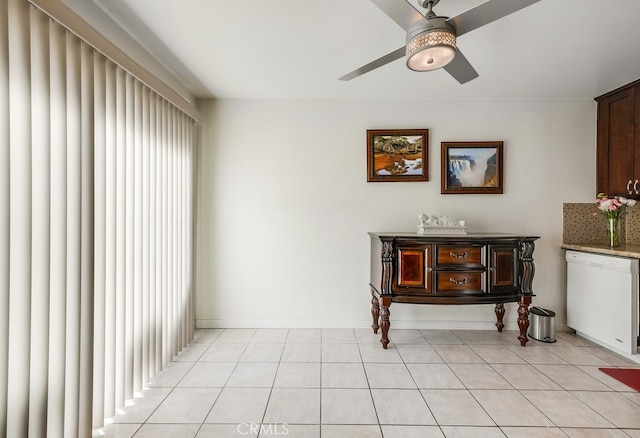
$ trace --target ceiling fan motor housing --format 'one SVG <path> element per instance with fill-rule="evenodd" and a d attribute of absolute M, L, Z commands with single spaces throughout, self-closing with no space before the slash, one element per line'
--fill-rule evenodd
<path fill-rule="evenodd" d="M 447 17 L 434 16 L 428 18 L 428 22 L 426 26 L 421 26 L 411 30 L 407 34 L 406 52 L 408 69 L 419 71 L 428 71 L 440 68 L 447 64 L 452 60 L 456 53 L 456 37 L 455 30 L 452 25 L 447 22 Z"/>

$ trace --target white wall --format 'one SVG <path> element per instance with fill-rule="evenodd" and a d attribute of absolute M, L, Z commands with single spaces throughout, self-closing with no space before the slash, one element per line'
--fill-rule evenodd
<path fill-rule="evenodd" d="M 539 235 L 535 252 L 534 304 L 558 311 L 557 322 L 561 327 L 565 319 L 565 269 L 562 242 L 562 202 L 590 202 L 595 192 L 595 102 L 591 100 L 451 100 L 445 101 L 235 100 L 201 101 L 203 120 L 199 177 L 196 297 L 197 327 L 370 327 L 369 244 L 368 231 L 415 231 L 418 213 L 447 215 L 466 220 L 470 231 L 496 231 Z M 441 195 L 440 190 L 440 145 L 442 141 L 504 141 L 504 195 Z M 366 129 L 426 128 L 430 131 L 429 182 L 366 183 Z M 425 306 L 392 304 L 391 327 L 491 328 L 495 320 L 493 306 Z M 504 319 L 508 329 L 517 329 L 515 305 L 509 305 Z"/>

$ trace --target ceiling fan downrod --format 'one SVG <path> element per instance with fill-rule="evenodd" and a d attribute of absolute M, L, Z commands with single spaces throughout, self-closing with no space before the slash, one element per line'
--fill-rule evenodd
<path fill-rule="evenodd" d="M 440 0 L 417 0 L 419 5 L 423 8 L 429 9 L 425 15 L 425 17 L 435 16 L 435 14 L 432 10 L 432 8 L 438 4 Z"/>

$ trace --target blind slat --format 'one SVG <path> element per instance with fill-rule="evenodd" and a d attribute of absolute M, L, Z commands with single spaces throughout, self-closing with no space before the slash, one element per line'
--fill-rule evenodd
<path fill-rule="evenodd" d="M 141 286 L 142 291 L 141 310 L 142 338 L 141 379 L 143 383 L 148 381 L 152 374 L 151 364 L 153 337 L 150 325 L 151 321 L 150 317 L 151 311 L 150 284 L 151 266 L 150 253 L 151 243 L 150 198 L 151 194 L 150 187 L 150 161 L 151 97 L 148 89 L 143 88 L 141 100 L 142 108 L 141 112 L 142 122 L 141 156 L 140 160 L 141 164 L 141 224 L 142 230 L 141 243 L 141 269 L 142 273 Z"/>
<path fill-rule="evenodd" d="M 116 259 L 116 218 L 117 214 L 116 203 L 116 147 L 117 143 L 116 132 L 116 66 L 107 61 L 105 68 L 106 107 L 105 112 L 106 127 L 105 162 L 106 169 L 105 184 L 105 241 L 104 245 L 105 255 L 105 290 L 104 311 L 105 317 L 104 366 L 105 370 L 104 381 L 104 407 L 103 418 L 115 415 L 116 399 L 115 391 L 116 373 Z"/>
<path fill-rule="evenodd" d="M 92 48 L 86 44 L 81 44 L 81 123 L 82 127 L 81 150 L 81 197 L 80 201 L 81 207 L 80 280 L 80 353 L 78 427 L 78 436 L 89 436 L 92 429 L 93 414 L 92 410 L 94 361 L 93 357 L 94 337 L 94 258 L 94 213 L 95 209 L 94 196 L 94 122 L 95 118 L 94 105 L 94 53 Z"/>
<path fill-rule="evenodd" d="M 29 400 L 30 340 L 31 270 L 31 195 L 32 191 L 31 152 L 31 107 L 29 6 L 21 0 L 8 0 L 8 19 L 9 87 L 9 154 L 9 222 L 10 226 L 8 243 L 10 256 L 9 273 L 9 319 L 7 410 L 7 436 L 16 437 L 28 437 Z"/>
<path fill-rule="evenodd" d="M 93 60 L 94 105 L 93 142 L 93 150 L 94 158 L 91 162 L 94 170 L 93 181 L 94 188 L 93 193 L 94 200 L 92 216 L 94 229 L 94 239 L 91 246 L 94 255 L 93 272 L 93 284 L 89 283 L 89 287 L 93 286 L 93 306 L 90 306 L 93 316 L 93 346 L 92 383 L 92 428 L 97 428 L 101 426 L 106 412 L 105 404 L 107 397 L 105 390 L 106 372 L 106 304 L 107 270 L 107 149 L 107 118 L 106 71 L 104 57 L 94 53 Z"/>
<path fill-rule="evenodd" d="M 115 247 L 116 262 L 115 279 L 115 316 L 112 322 L 115 334 L 115 378 L 113 382 L 115 391 L 115 406 L 123 406 L 126 399 L 125 392 L 126 306 L 126 289 L 127 285 L 126 278 L 127 269 L 126 250 L 127 241 L 126 232 L 126 175 L 127 156 L 126 147 L 126 73 L 119 67 L 116 72 L 116 124 L 115 129 L 116 137 L 115 186 Z"/>
<path fill-rule="evenodd" d="M 8 44 L 2 43 L 0 47 L 0 241 L 9 242 L 10 236 L 10 198 L 9 194 L 10 190 L 9 117 L 10 112 L 9 105 L 9 61 Z M 9 326 L 9 262 L 10 258 L 9 245 L 0 245 L 0 434 L 6 433 L 7 419 L 7 393 Z M 0 41 L 8 42 L 8 23 L 9 9 L 7 0 L 0 0 Z"/>
<path fill-rule="evenodd" d="M 122 354 L 124 367 L 123 386 L 124 400 L 133 398 L 134 346 L 134 327 L 135 313 L 134 304 L 135 286 L 134 282 L 135 274 L 134 246 L 135 238 L 134 220 L 135 216 L 135 188 L 134 184 L 135 154 L 135 135 L 136 129 L 134 116 L 135 112 L 134 105 L 134 96 L 135 88 L 133 76 L 125 74 L 124 111 L 124 122 L 125 136 L 124 151 L 125 155 L 124 182 L 124 231 L 125 237 L 124 254 L 125 272 L 124 285 L 125 283 L 123 304 L 124 314 L 124 329 L 123 338 L 124 342 Z"/>
<path fill-rule="evenodd" d="M 31 350 L 29 430 L 34 435 L 46 436 L 47 430 L 49 335 L 50 238 L 50 114 L 49 63 L 49 19 L 36 8 L 31 8 L 31 96 L 33 168 L 32 205 L 33 216 L 32 237 L 32 289 L 31 316 Z"/>
<path fill-rule="evenodd" d="M 133 351 L 132 366 L 133 370 L 131 383 L 133 390 L 139 389 L 145 383 L 142 379 L 142 364 L 143 349 L 146 344 L 146 340 L 143 334 L 143 301 L 144 291 L 142 283 L 143 275 L 142 255 L 143 245 L 143 237 L 142 224 L 143 218 L 142 181 L 143 177 L 142 160 L 142 138 L 144 129 L 142 117 L 142 87 L 140 82 L 134 82 L 134 99 L 133 106 L 134 110 L 133 123 L 135 127 L 133 148 L 134 152 L 134 164 L 133 169 L 134 179 L 133 183 L 134 187 L 133 199 L 134 215 L 133 233 L 134 237 L 133 248 L 134 253 L 133 266 L 133 288 L 136 292 L 133 298 L 133 328 L 132 337 Z"/>
<path fill-rule="evenodd" d="M 64 421 L 64 436 L 68 438 L 78 438 L 80 381 L 80 346 L 81 269 L 82 189 L 82 161 L 81 150 L 82 146 L 81 77 L 81 42 L 71 34 L 66 31 L 66 73 L 67 109 L 66 113 L 67 131 L 66 202 L 67 232 L 67 248 L 66 267 L 67 271 L 66 306 L 66 333 Z"/>
<path fill-rule="evenodd" d="M 67 273 L 66 265 L 67 251 L 67 154 L 68 140 L 67 136 L 66 53 L 66 32 L 59 26 L 51 25 L 49 34 L 50 50 L 51 112 L 51 180 L 50 184 L 51 202 L 51 236 L 50 243 L 51 267 L 49 321 L 49 400 L 48 437 L 63 437 L 64 423 L 65 366 L 66 358 L 66 329 Z"/>

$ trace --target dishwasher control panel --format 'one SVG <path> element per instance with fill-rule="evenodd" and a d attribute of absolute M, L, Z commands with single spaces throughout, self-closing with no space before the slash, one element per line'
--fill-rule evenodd
<path fill-rule="evenodd" d="M 599 254 L 585 252 L 567 251 L 566 256 L 567 263 L 578 263 L 583 265 L 600 266 L 606 268 L 624 271 L 634 274 L 638 274 L 638 264 L 636 259 L 614 256 L 603 255 Z"/>

